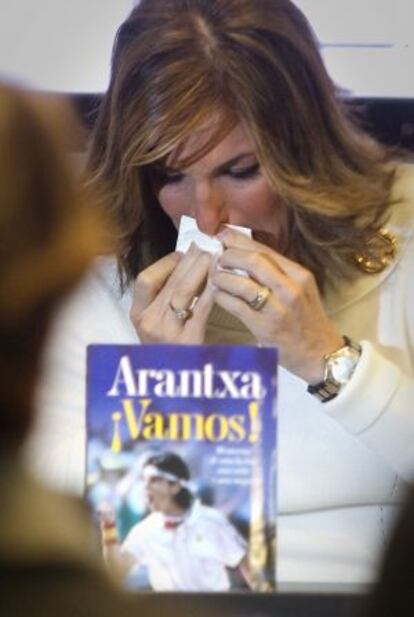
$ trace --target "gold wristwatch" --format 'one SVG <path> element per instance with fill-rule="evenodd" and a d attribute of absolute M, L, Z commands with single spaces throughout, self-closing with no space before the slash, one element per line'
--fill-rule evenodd
<path fill-rule="evenodd" d="M 362 349 L 359 344 L 352 341 L 346 336 L 344 336 L 344 346 L 334 352 L 324 356 L 325 367 L 324 380 L 316 385 L 309 385 L 307 391 L 318 398 L 323 402 L 328 402 L 337 396 L 341 390 L 350 380 L 355 370 L 361 356 Z"/>

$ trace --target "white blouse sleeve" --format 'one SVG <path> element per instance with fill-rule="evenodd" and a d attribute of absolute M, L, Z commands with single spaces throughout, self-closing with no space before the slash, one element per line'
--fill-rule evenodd
<path fill-rule="evenodd" d="M 414 477 L 414 234 L 412 226 L 414 207 L 414 180 L 411 172 L 410 189 L 411 198 L 407 200 L 406 209 L 402 210 L 401 219 L 394 230 L 400 238 L 399 259 L 390 276 L 385 277 L 372 296 L 376 298 L 376 303 L 357 303 L 352 314 L 353 324 L 361 319 L 370 328 L 370 321 L 376 330 L 375 341 L 370 336 L 370 342 L 362 340 L 362 357 L 350 382 L 336 398 L 322 406 L 327 414 L 334 418 L 347 430 L 383 459 L 401 476 L 411 482 Z"/>
<path fill-rule="evenodd" d="M 389 463 L 399 475 L 409 480 L 414 477 L 414 381 L 412 376 L 407 374 L 394 363 L 382 356 L 370 342 L 362 341 L 362 356 L 350 383 L 335 399 L 323 405 L 323 410 L 338 421 L 341 425 Z"/>

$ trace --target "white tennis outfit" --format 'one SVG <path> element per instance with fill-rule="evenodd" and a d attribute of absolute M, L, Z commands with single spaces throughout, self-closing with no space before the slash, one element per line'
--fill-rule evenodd
<path fill-rule="evenodd" d="M 152 513 L 132 528 L 122 545 L 122 551 L 131 554 L 139 564 L 147 567 L 150 582 L 153 589 L 160 591 L 228 591 L 230 584 L 227 568 L 236 568 L 246 553 L 246 543 L 237 531 L 221 512 L 196 501 L 182 523 L 174 529 L 165 527 L 165 516 L 159 512 Z"/>

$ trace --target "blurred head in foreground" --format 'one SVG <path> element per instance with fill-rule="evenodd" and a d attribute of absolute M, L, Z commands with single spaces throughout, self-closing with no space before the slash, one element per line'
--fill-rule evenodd
<path fill-rule="evenodd" d="M 32 413 L 32 396 L 43 342 L 52 313 L 63 296 L 80 278 L 93 256 L 104 251 L 107 240 L 97 198 L 86 194 L 72 176 L 64 159 L 65 140 L 75 128 L 69 109 L 62 102 L 40 95 L 29 94 L 10 86 L 0 84 L 0 449 L 13 449 L 21 443 L 30 425 Z"/>
<path fill-rule="evenodd" d="M 411 483 L 406 499 L 405 505 L 398 518 L 390 541 L 382 557 L 382 563 L 377 581 L 371 593 L 368 597 L 369 607 L 366 617 L 411 617 L 414 613 L 414 567 L 413 563 L 414 555 L 414 485 Z"/>

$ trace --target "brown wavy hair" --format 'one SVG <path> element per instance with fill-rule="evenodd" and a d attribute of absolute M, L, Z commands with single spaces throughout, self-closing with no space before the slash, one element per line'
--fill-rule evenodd
<path fill-rule="evenodd" d="M 390 204 L 390 190 L 395 173 L 386 150 L 356 124 L 324 67 L 315 37 L 305 17 L 290 0 L 141 0 L 118 30 L 114 47 L 110 85 L 102 103 L 90 149 L 89 164 L 93 182 L 105 187 L 114 213 L 122 230 L 118 260 L 124 286 L 133 279 L 139 271 L 174 248 L 176 233 L 171 222 L 161 209 L 150 182 L 152 165 L 183 145 L 191 133 L 217 110 L 224 111 L 224 121 L 196 155 L 200 157 L 216 144 L 237 121 L 243 120 L 255 142 L 258 160 L 272 188 L 286 203 L 288 214 L 288 235 L 283 252 L 312 271 L 322 289 L 326 278 L 350 278 L 357 273 L 354 257 L 386 219 Z"/>
<path fill-rule="evenodd" d="M 109 241 L 109 223 L 104 224 L 105 217 L 100 199 L 83 190 L 73 176 L 65 159 L 64 148 L 72 130 L 76 129 L 75 116 L 62 100 L 28 92 L 0 83 L 0 375 L 0 451 L 4 443 L 8 447 L 19 444 L 29 428 L 33 410 L 33 393 L 41 351 L 52 314 L 60 300 L 78 281 L 95 255 L 112 250 Z"/>

